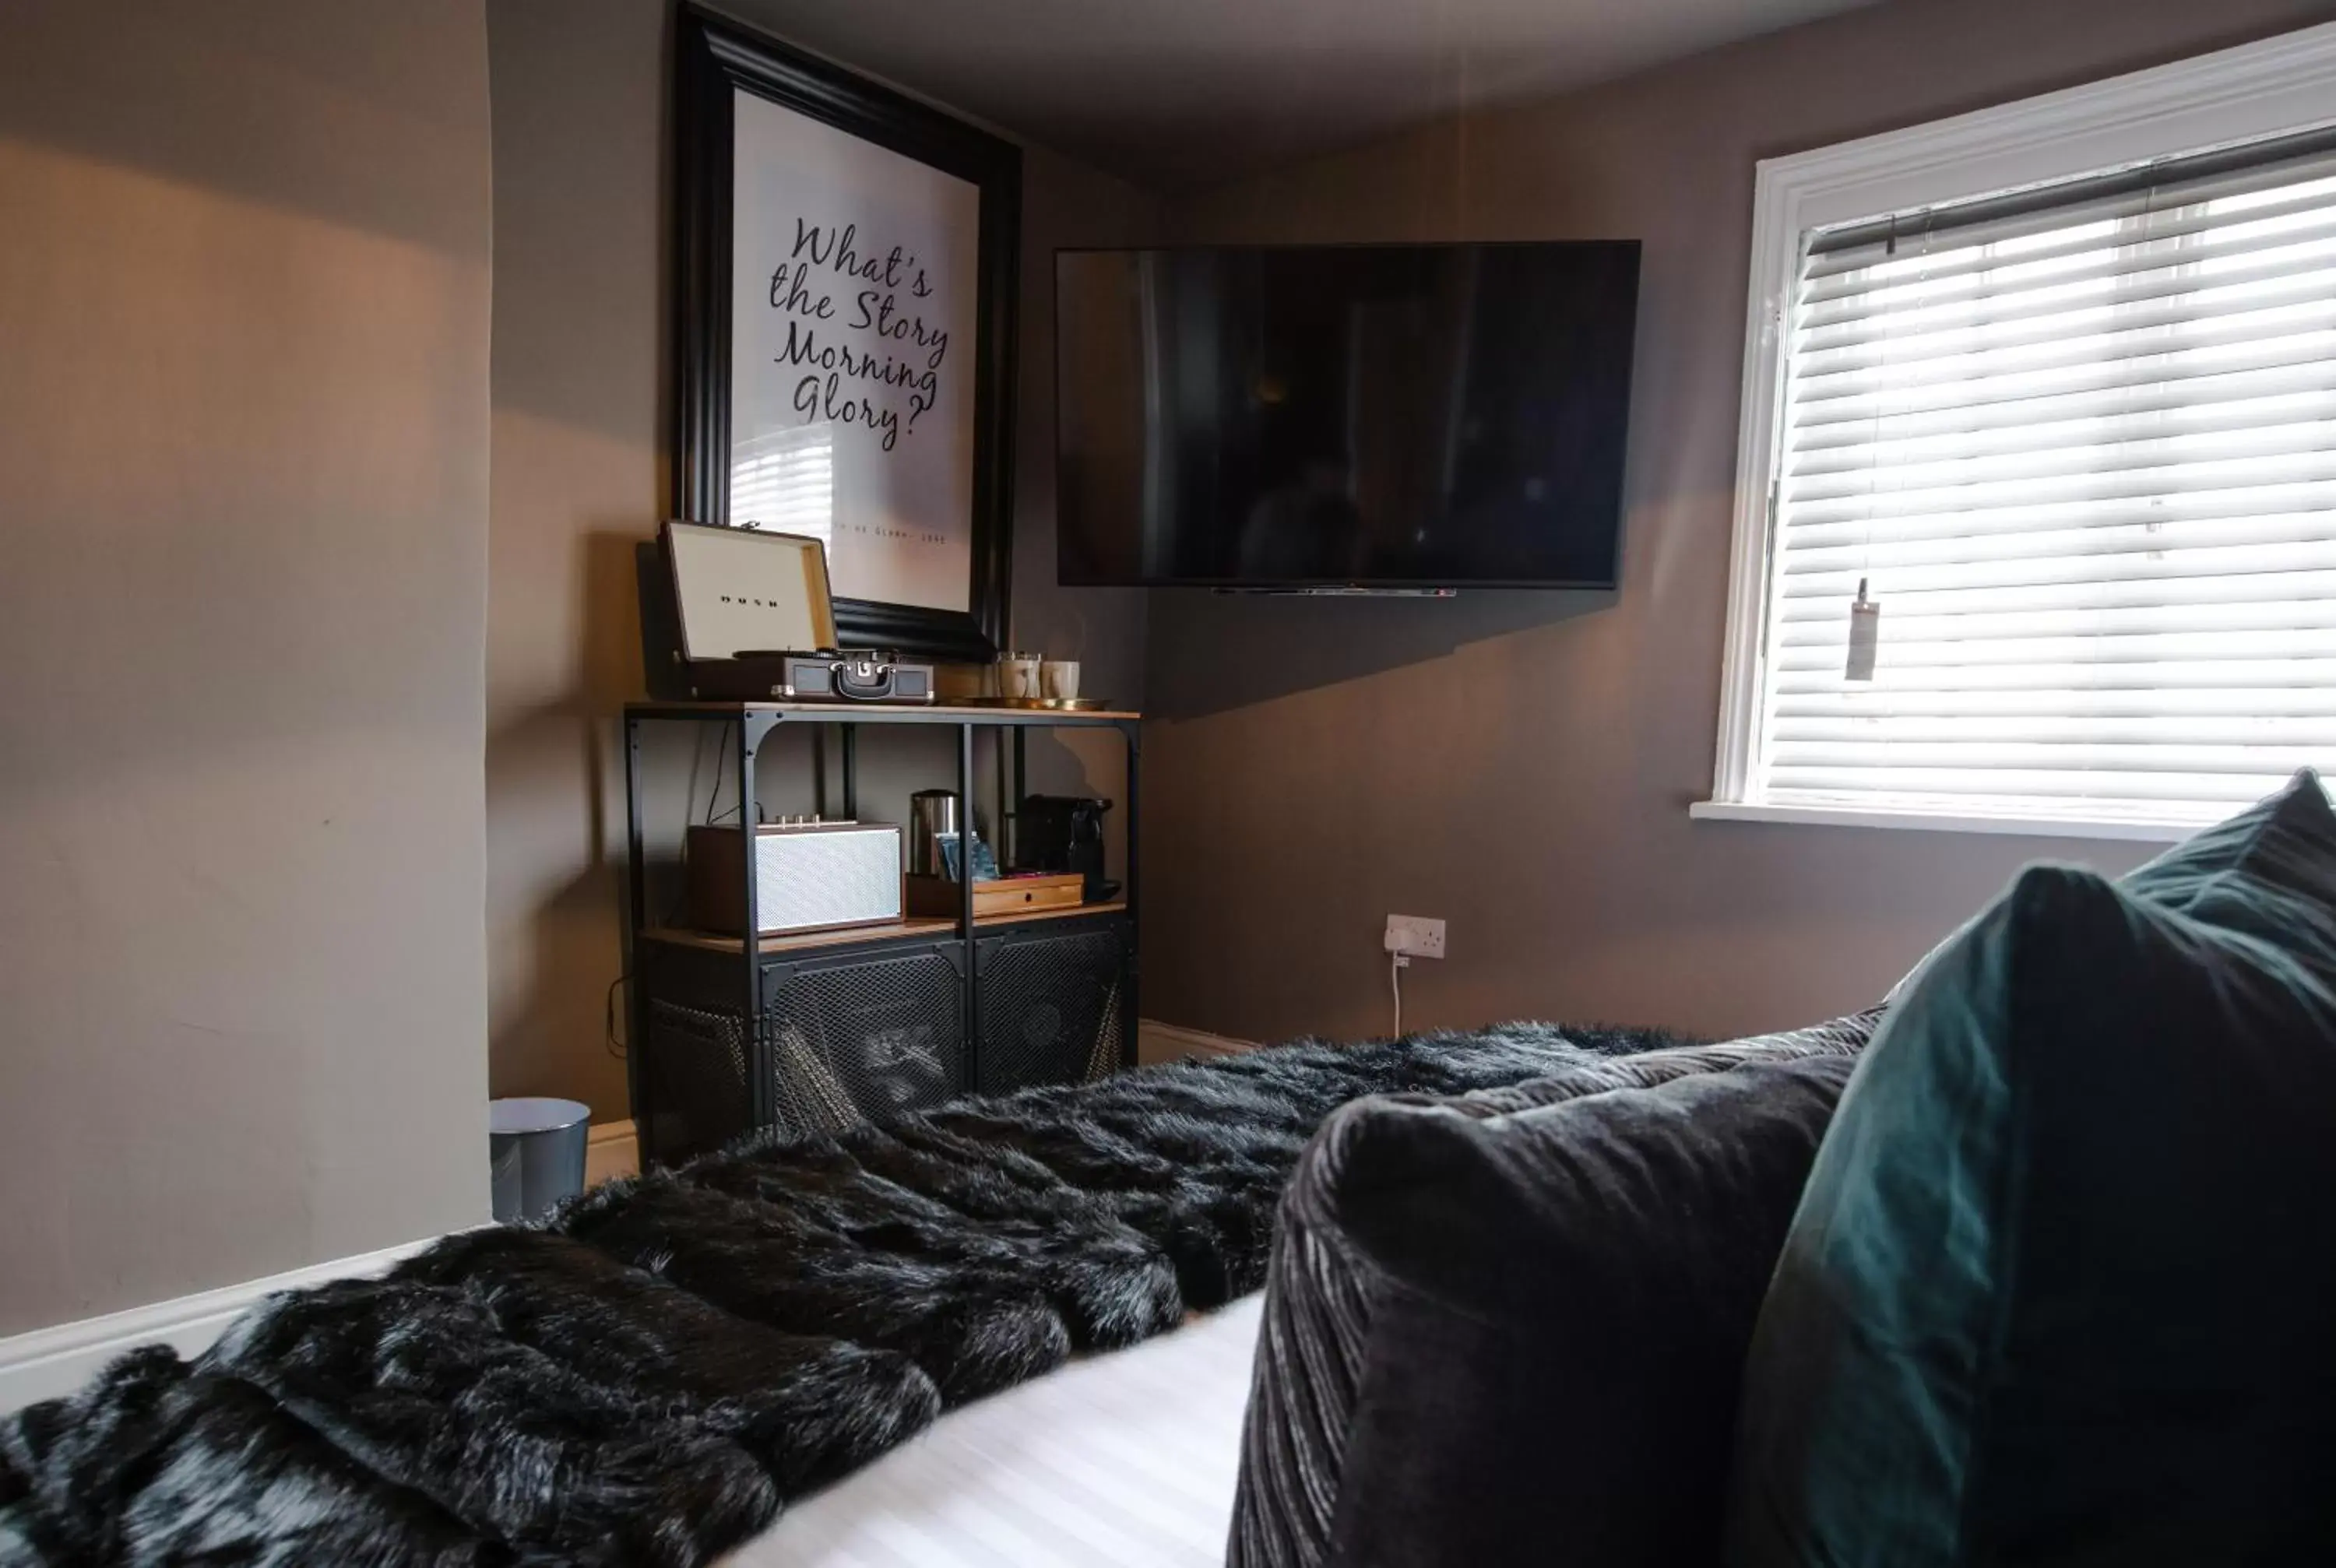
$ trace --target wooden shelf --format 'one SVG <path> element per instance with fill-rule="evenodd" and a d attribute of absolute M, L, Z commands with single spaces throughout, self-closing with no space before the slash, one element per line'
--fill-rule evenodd
<path fill-rule="evenodd" d="M 922 937 L 928 938 L 954 935 L 957 921 L 948 919 L 909 918 L 902 920 L 815 931 L 762 936 L 757 944 L 757 954 L 773 954 L 843 945 Z M 739 937 L 678 928 L 652 928 L 640 932 L 641 940 L 733 955 L 743 953 L 744 944 Z"/>
<path fill-rule="evenodd" d="M 897 921 L 808 932 L 764 936 L 757 941 L 757 956 L 908 939 L 932 939 L 955 935 L 959 921 L 950 917 L 910 918 Z M 973 922 L 976 932 L 1019 924 L 1127 912 L 1124 900 L 980 917 Z M 639 940 L 732 955 L 742 954 L 745 945 L 739 937 L 660 926 L 641 930 Z"/>
<path fill-rule="evenodd" d="M 837 724 L 934 723 L 1045 726 L 1114 724 L 1142 719 L 1139 712 L 1129 710 L 1072 710 L 978 705 L 778 701 L 764 702 L 678 700 L 628 703 L 627 714 L 644 718 L 703 719 L 754 716 Z"/>

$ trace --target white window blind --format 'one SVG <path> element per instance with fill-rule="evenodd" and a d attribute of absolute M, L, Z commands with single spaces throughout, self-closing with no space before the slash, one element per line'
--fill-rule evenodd
<path fill-rule="evenodd" d="M 832 550 L 833 513 L 833 435 L 832 424 L 822 421 L 758 434 L 736 443 L 733 450 L 729 515 L 736 524 L 819 539 Z"/>
<path fill-rule="evenodd" d="M 2207 821 L 2268 793 L 2306 763 L 2336 774 L 2336 140 L 2324 135 L 2126 170 L 2007 198 L 1867 222 L 1812 238 L 1789 308 L 1751 799 L 1772 804 L 2115 823 Z M 1874 678 L 1845 678 L 1852 607 L 1862 579 L 1882 609 Z"/>

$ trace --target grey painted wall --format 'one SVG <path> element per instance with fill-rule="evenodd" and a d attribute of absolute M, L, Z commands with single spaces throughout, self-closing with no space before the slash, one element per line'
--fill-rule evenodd
<path fill-rule="evenodd" d="M 1639 237 L 1646 242 L 1622 590 L 1617 596 L 1472 593 L 1453 603 L 1277 601 L 1157 592 L 1151 616 L 1146 1012 L 1248 1037 L 1385 1032 L 1390 1010 L 1379 928 L 1390 911 L 1448 918 L 1451 958 L 1408 971 L 1406 1023 L 1465 1024 L 1514 1016 L 1642 1020 L 1723 1034 L 1800 1023 L 1866 1003 L 2031 856 L 2082 858 L 2116 872 L 2139 858 L 2133 846 L 2005 837 L 1689 822 L 1686 806 L 1708 793 L 1717 713 L 1755 161 L 2105 76 L 2328 18 L 2331 6 L 2293 0 L 1897 0 L 1549 102 L 1463 118 L 1179 204 L 1169 216 L 1178 238 L 1217 241 Z"/>
<path fill-rule="evenodd" d="M 487 0 L 493 100 L 495 221 L 492 560 L 488 640 L 488 914 L 494 1092 L 560 1094 L 588 1101 L 600 1120 L 627 1115 L 624 1064 L 603 1046 L 603 997 L 620 971 L 624 804 L 616 715 L 642 687 L 630 551 L 667 511 L 667 89 L 670 48 L 668 0 Z M 1087 689 L 1133 701 L 1142 697 L 1144 595 L 1057 589 L 1053 566 L 1051 251 L 1057 245 L 1143 243 L 1158 217 L 1148 195 L 1035 147 L 1026 149 L 1013 618 L 1016 642 L 1083 658 Z M 910 791 L 951 781 L 954 752 L 945 736 L 863 736 L 862 815 L 900 822 Z M 1034 787 L 1124 796 L 1116 744 L 1095 739 L 1075 747 L 1042 740 L 1031 748 Z M 689 768 L 686 749 L 652 755 L 665 815 L 676 822 Z M 771 812 L 810 811 L 807 774 L 772 770 L 762 794 Z M 780 0 L 728 7 L 784 37 L 797 7 Z"/>
<path fill-rule="evenodd" d="M 619 972 L 625 805 L 614 715 L 642 688 L 631 550 L 665 512 L 665 100 L 670 6 L 653 0 L 487 0 L 492 107 L 495 239 L 492 511 L 486 683 L 487 922 L 492 1080 L 497 1095 L 550 1094 L 586 1101 L 600 1120 L 627 1115 L 625 1065 L 604 1046 L 603 996 Z"/>
<path fill-rule="evenodd" d="M 394 1244 L 486 1217 L 481 706 L 488 484 L 489 127 L 481 0 L 322 7 L 299 0 L 13 0 L 0 17 L 0 1335 Z"/>

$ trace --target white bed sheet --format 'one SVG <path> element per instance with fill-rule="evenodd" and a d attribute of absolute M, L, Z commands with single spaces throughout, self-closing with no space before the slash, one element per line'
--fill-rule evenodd
<path fill-rule="evenodd" d="M 723 1561 L 730 1568 L 1211 1568 L 1223 1562 L 1261 1300 L 1251 1295 L 1180 1329 L 1125 1350 L 1091 1358 L 943 1417 L 919 1437 L 785 1513 L 773 1526 Z"/>

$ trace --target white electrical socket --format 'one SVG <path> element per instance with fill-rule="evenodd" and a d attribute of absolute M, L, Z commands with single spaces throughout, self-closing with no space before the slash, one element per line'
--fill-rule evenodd
<path fill-rule="evenodd" d="M 1406 956 L 1440 959 L 1445 957 L 1445 922 L 1440 919 L 1390 914 L 1387 918 L 1384 940 L 1385 951 Z"/>

